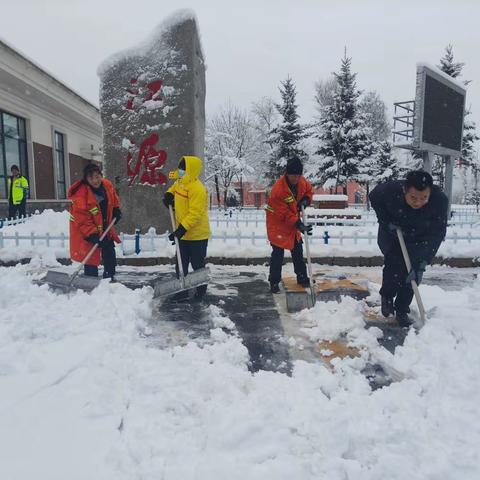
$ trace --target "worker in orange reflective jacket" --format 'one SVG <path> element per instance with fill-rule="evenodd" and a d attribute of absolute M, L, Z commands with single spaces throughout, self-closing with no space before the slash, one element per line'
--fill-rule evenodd
<path fill-rule="evenodd" d="M 120 243 L 120 239 L 112 226 L 104 239 L 100 242 L 100 236 L 115 217 L 116 223 L 121 219 L 120 200 L 111 182 L 104 178 L 98 165 L 91 163 L 84 168 L 83 179 L 76 182 L 69 188 L 68 197 L 72 203 L 70 209 L 70 253 L 72 260 L 82 262 L 94 244 L 99 246 L 92 256 L 84 267 L 84 274 L 88 276 L 98 276 L 98 266 L 102 259 L 104 267 L 103 278 L 114 278 L 116 267 L 116 259 L 114 242 Z"/>
<path fill-rule="evenodd" d="M 271 256 L 269 280 L 272 293 L 278 293 L 285 248 L 290 249 L 298 284 L 308 288 L 310 284 L 303 255 L 302 241 L 301 234 L 303 233 L 311 235 L 312 226 L 306 225 L 301 221 L 299 212 L 303 208 L 311 204 L 313 193 L 312 186 L 303 175 L 303 165 L 297 157 L 287 161 L 286 173 L 273 185 L 266 209 L 266 221 L 268 238 L 273 248 Z"/>

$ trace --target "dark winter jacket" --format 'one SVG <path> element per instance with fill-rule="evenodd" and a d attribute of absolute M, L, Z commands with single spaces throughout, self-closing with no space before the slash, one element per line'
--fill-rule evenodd
<path fill-rule="evenodd" d="M 429 201 L 425 206 L 419 209 L 413 209 L 405 202 L 404 181 L 390 181 L 378 185 L 373 189 L 369 196 L 371 204 L 376 213 L 379 222 L 378 239 L 378 244 L 384 256 L 394 249 L 399 250 L 399 244 L 396 231 L 389 229 L 389 223 L 398 226 L 402 229 L 413 267 L 423 261 L 430 264 L 446 234 L 448 203 L 448 198 L 437 185 L 433 187 Z"/>

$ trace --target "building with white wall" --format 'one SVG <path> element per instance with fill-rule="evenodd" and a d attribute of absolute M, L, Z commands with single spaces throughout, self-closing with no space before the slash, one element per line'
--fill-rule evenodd
<path fill-rule="evenodd" d="M 80 177 L 84 166 L 90 161 L 101 162 L 102 127 L 98 108 L 8 44 L 0 40 L 0 218 L 4 215 L 7 202 L 7 179 L 12 164 L 19 165 L 23 175 L 28 178 L 30 185 L 29 211 L 44 207 L 64 208 L 66 195 L 69 186 Z"/>

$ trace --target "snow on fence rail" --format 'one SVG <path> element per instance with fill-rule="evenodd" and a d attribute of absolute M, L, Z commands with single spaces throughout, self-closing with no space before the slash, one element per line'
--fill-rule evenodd
<path fill-rule="evenodd" d="M 123 255 L 138 254 L 142 252 L 154 252 L 171 244 L 168 238 L 168 232 L 158 236 L 153 230 L 145 234 L 120 234 L 122 242 L 121 247 Z M 33 232 L 21 235 L 17 232 L 13 235 L 5 235 L 0 231 L 0 249 L 5 248 L 27 246 L 32 247 L 36 246 L 57 247 L 66 248 L 69 237 L 63 233 L 59 235 L 37 235 Z M 331 234 L 327 229 L 320 235 L 313 235 L 309 238 L 312 244 L 336 244 L 343 245 L 347 242 L 351 242 L 355 245 L 365 241 L 370 245 L 376 241 L 377 235 L 371 231 L 367 233 L 350 232 L 346 233 L 342 231 Z M 238 245 L 247 245 L 268 244 L 267 236 L 263 233 L 252 232 L 247 234 L 238 229 L 235 233 L 225 231 L 220 234 L 211 235 L 211 241 L 223 243 L 232 243 Z M 470 243 L 480 241 L 480 233 L 475 235 L 470 232 L 461 235 L 455 232 L 446 235 L 446 241 L 456 243 L 463 241 Z"/>

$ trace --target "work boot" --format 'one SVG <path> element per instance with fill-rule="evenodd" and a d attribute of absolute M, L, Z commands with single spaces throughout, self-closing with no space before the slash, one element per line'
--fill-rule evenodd
<path fill-rule="evenodd" d="M 389 317 L 390 315 L 394 315 L 395 311 L 394 310 L 393 298 L 387 297 L 382 295 L 381 300 L 381 307 L 382 315 L 385 317 Z"/>
<path fill-rule="evenodd" d="M 413 320 L 409 316 L 407 312 L 401 312 L 397 311 L 396 314 L 396 319 L 398 323 L 402 328 L 406 328 L 410 327 L 413 323 Z"/>
<path fill-rule="evenodd" d="M 279 285 L 278 283 L 274 282 L 272 283 L 270 283 L 270 287 L 271 293 L 276 294 L 280 292 Z"/>
<path fill-rule="evenodd" d="M 297 276 L 297 284 L 301 285 L 302 287 L 306 288 L 310 287 L 310 279 L 306 276 Z"/>

